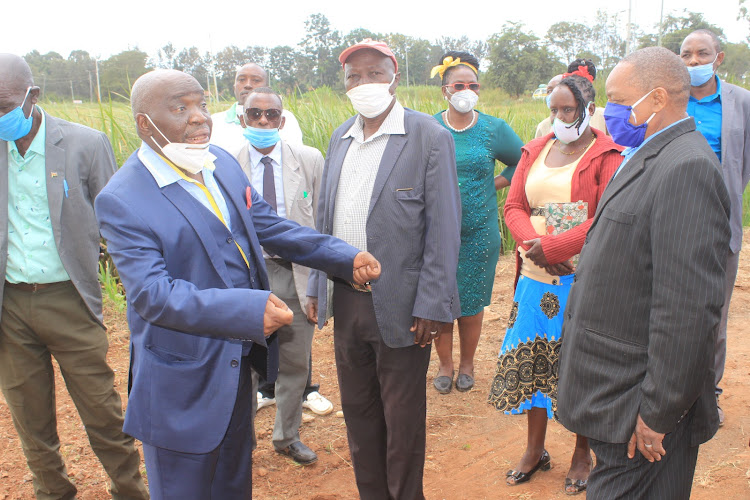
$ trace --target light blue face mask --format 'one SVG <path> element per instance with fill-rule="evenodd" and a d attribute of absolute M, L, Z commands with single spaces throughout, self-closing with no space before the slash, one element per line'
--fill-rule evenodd
<path fill-rule="evenodd" d="M 256 128 L 247 126 L 243 131 L 244 137 L 249 141 L 251 145 L 257 149 L 263 149 L 271 147 L 278 143 L 280 141 L 279 130 L 278 128 L 266 129 Z"/>
<path fill-rule="evenodd" d="M 552 108 L 551 107 L 551 93 L 547 95 L 546 98 L 545 98 L 548 109 Z"/>
<path fill-rule="evenodd" d="M 714 72 L 713 65 L 718 57 L 718 53 L 714 60 L 710 63 L 692 67 L 688 66 L 687 68 L 690 75 L 691 81 L 691 86 L 700 86 L 706 83 L 713 76 Z"/>
<path fill-rule="evenodd" d="M 20 106 L 0 117 L 0 139 L 8 142 L 15 141 L 27 135 L 30 131 L 33 124 L 33 106 L 27 118 L 24 114 L 23 107 L 32 87 L 28 87 L 23 101 Z"/>

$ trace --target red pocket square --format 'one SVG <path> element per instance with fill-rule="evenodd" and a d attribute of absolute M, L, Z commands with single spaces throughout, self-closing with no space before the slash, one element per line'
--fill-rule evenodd
<path fill-rule="evenodd" d="M 252 206 L 252 194 L 251 187 L 248 186 L 246 189 L 246 197 L 247 209 L 249 210 Z"/>

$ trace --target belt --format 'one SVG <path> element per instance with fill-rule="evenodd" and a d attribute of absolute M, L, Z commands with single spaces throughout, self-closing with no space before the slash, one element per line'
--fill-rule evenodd
<path fill-rule="evenodd" d="M 368 282 L 363 285 L 361 285 L 351 282 L 338 278 L 333 278 L 332 281 L 342 284 L 346 285 L 359 292 L 368 293 L 372 293 L 372 288 L 370 283 Z"/>
<path fill-rule="evenodd" d="M 11 283 L 6 280 L 5 283 L 5 287 L 19 290 L 29 292 L 35 292 L 58 285 L 69 282 L 70 281 L 47 283 Z"/>
<path fill-rule="evenodd" d="M 289 261 L 277 256 L 267 256 L 266 258 L 265 256 L 265 261 L 269 261 L 284 267 L 289 268 L 291 269 L 292 265 L 293 264 Z"/>

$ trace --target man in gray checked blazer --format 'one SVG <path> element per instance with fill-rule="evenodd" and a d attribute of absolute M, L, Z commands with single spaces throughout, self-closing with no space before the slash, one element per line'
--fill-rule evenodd
<path fill-rule="evenodd" d="M 342 281 L 333 282 L 332 300 L 335 352 L 340 390 L 354 470 L 361 499 L 387 499 L 424 499 L 422 481 L 425 455 L 426 375 L 430 357 L 430 343 L 438 333 L 440 324 L 450 322 L 460 315 L 456 276 L 460 236 L 460 198 L 456 175 L 454 143 L 450 133 L 427 115 L 403 108 L 394 96 L 399 77 L 395 56 L 384 43 L 367 40 L 344 50 L 338 60 L 344 65 L 346 92 L 359 115 L 348 120 L 333 133 L 326 160 L 317 216 L 319 231 L 362 245 L 382 263 L 382 274 L 369 290 L 359 290 Z M 319 326 L 327 319 L 328 300 L 326 276 L 313 271 L 307 293 L 319 299 Z"/>
<path fill-rule="evenodd" d="M 689 499 L 699 445 L 712 437 L 718 426 L 713 372 L 714 331 L 720 320 L 729 238 L 729 200 L 716 157 L 685 111 L 691 84 L 686 68 L 675 54 L 658 46 L 634 52 L 622 60 L 611 73 L 606 84 L 608 104 L 605 114 L 613 140 L 632 145 L 624 151 L 625 160 L 604 192 L 584 246 L 566 310 L 559 375 L 558 417 L 569 430 L 588 437 L 598 460 L 589 480 L 588 499 L 646 498 Z M 637 133 L 646 122 L 645 141 Z"/>
<path fill-rule="evenodd" d="M 139 470 L 140 460 L 133 438 L 123 433 L 122 401 L 114 388 L 114 375 L 106 360 L 108 341 L 103 323 L 101 288 L 97 277 L 100 237 L 92 201 L 117 169 L 111 145 L 103 133 L 50 116 L 36 105 L 40 90 L 33 82 L 30 68 L 21 57 L 0 53 L 0 249 L 0 305 L 0 383 L 31 471 L 37 498 L 74 498 L 77 490 L 67 475 L 57 434 L 54 377 L 51 356 L 56 359 L 87 432 L 91 446 L 112 480 L 111 494 L 114 499 L 149 498 Z"/>

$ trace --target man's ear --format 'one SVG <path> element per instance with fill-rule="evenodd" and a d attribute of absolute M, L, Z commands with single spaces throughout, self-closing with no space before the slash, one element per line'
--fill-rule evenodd
<path fill-rule="evenodd" d="M 400 82 L 400 77 L 401 73 L 399 71 L 395 76 L 394 82 L 389 89 L 390 93 L 395 95 L 395 91 L 398 86 Z"/>
<path fill-rule="evenodd" d="M 138 135 L 142 137 L 151 137 L 153 134 L 153 132 L 150 120 L 142 113 L 138 113 L 135 117 L 136 127 Z"/>
<path fill-rule="evenodd" d="M 36 86 L 33 86 L 29 92 L 29 95 L 28 100 L 34 105 L 38 102 L 40 93 L 40 87 Z"/>
<path fill-rule="evenodd" d="M 665 108 L 669 100 L 668 92 L 663 87 L 658 87 L 653 90 L 652 96 L 652 100 L 653 104 L 652 109 L 652 113 L 657 113 Z"/>
<path fill-rule="evenodd" d="M 285 124 L 285 118 L 283 115 L 281 118 L 280 124 L 278 128 L 279 130 L 283 129 L 283 128 Z"/>

